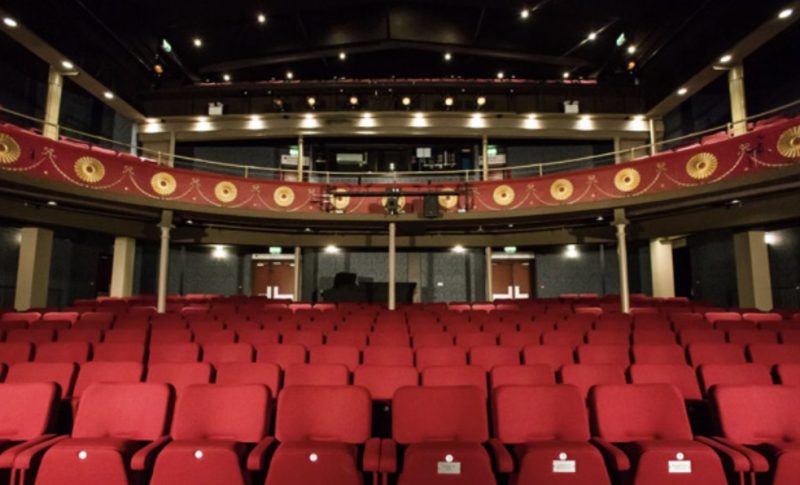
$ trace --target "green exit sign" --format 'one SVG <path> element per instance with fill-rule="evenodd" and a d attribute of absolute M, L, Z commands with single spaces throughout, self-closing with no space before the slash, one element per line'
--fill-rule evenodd
<path fill-rule="evenodd" d="M 487 151 L 488 149 L 488 156 L 493 157 L 497 155 L 498 153 L 498 149 L 496 145 L 489 145 Z"/>
<path fill-rule="evenodd" d="M 269 247 L 269 253 L 273 255 L 277 255 L 282 254 L 282 247 Z"/>

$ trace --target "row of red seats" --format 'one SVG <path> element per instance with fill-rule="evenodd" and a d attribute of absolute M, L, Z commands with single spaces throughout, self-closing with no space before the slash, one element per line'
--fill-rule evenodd
<path fill-rule="evenodd" d="M 610 485 L 612 476 L 616 483 L 727 485 L 726 472 L 743 480 L 745 474 L 763 474 L 775 485 L 796 484 L 799 460 L 792 443 L 800 438 L 795 408 L 800 388 L 773 386 L 719 386 L 713 396 L 722 435 L 714 438 L 694 436 L 680 395 L 671 384 L 597 385 L 590 396 L 588 412 L 579 390 L 570 385 L 504 386 L 492 391 L 491 436 L 485 397 L 475 386 L 401 387 L 392 398 L 392 438 L 372 438 L 370 393 L 358 386 L 289 387 L 280 393 L 273 437 L 268 416 L 273 405 L 267 387 L 256 385 L 194 385 L 186 387 L 173 406 L 170 389 L 164 384 L 96 384 L 85 389 L 70 437 L 46 435 L 58 393 L 52 384 L 0 384 L 0 419 L 10 446 L 1 465 L 24 478 L 36 473 L 36 484 L 106 483 L 149 482 L 156 485 L 264 482 L 268 485 L 327 483 L 348 485 L 363 483 L 362 475 L 399 475 L 399 485 L 453 483 L 493 485 L 498 474 L 512 474 L 514 483 L 563 483 Z M 765 409 L 759 401 L 764 399 L 772 405 Z M 752 417 L 765 416 L 756 424 Z"/>

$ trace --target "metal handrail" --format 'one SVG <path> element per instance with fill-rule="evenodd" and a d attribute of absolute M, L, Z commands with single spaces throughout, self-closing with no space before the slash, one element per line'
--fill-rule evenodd
<path fill-rule="evenodd" d="M 748 117 L 743 120 L 719 125 L 688 134 L 638 146 L 630 149 L 612 151 L 593 155 L 554 161 L 533 163 L 504 167 L 488 167 L 488 173 L 502 172 L 511 173 L 534 169 L 540 177 L 547 168 L 605 159 L 614 159 L 619 155 L 635 154 L 636 150 L 647 150 L 648 154 L 655 148 L 697 138 L 707 134 L 725 130 L 729 131 L 738 124 L 745 123 L 779 113 L 796 106 L 800 105 L 799 99 Z M 286 175 L 296 177 L 298 170 L 237 164 L 175 154 L 171 155 L 64 126 L 0 106 L 0 113 L 4 113 L 47 126 L 53 126 L 62 131 L 95 140 L 126 148 L 133 153 L 149 154 L 158 164 L 166 156 L 175 161 L 183 161 L 198 164 L 241 171 L 245 178 L 252 177 L 254 173 L 277 174 L 279 179 Z M 338 171 L 306 172 L 308 176 L 323 176 L 327 184 L 333 178 L 357 178 L 360 184 L 361 179 L 380 178 L 400 178 L 419 177 L 428 179 L 443 178 L 450 176 L 456 176 L 465 180 L 481 180 L 482 167 L 472 169 L 425 171 L 360 172 Z"/>

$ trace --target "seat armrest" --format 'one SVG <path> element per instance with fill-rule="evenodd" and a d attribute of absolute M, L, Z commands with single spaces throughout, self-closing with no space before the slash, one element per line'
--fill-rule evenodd
<path fill-rule="evenodd" d="M 363 458 L 363 470 L 366 472 L 380 472 L 381 448 L 381 438 L 370 438 L 365 444 Z"/>
<path fill-rule="evenodd" d="M 712 437 L 711 439 L 747 457 L 751 465 L 751 472 L 761 473 L 769 471 L 769 462 L 763 455 L 751 449 L 733 442 L 726 438 L 720 437 Z"/>
<path fill-rule="evenodd" d="M 721 457 L 726 464 L 736 472 L 740 473 L 751 471 L 752 467 L 750 460 L 743 454 L 735 449 L 721 443 L 710 438 L 702 436 L 696 436 L 695 440 L 715 450 Z"/>
<path fill-rule="evenodd" d="M 595 437 L 589 441 L 598 448 L 607 462 L 611 464 L 615 471 L 626 471 L 631 468 L 631 464 L 627 455 L 619 448 L 601 438 Z"/>
<path fill-rule="evenodd" d="M 132 470 L 139 471 L 147 470 L 152 468 L 154 463 L 155 457 L 158 452 L 171 441 L 171 436 L 163 436 L 148 444 L 139 450 L 132 456 L 130 465 Z"/>
<path fill-rule="evenodd" d="M 17 455 L 14 460 L 13 467 L 16 470 L 26 470 L 30 469 L 32 461 L 40 454 L 44 452 L 57 443 L 68 438 L 68 435 L 58 435 L 29 447 L 24 450 Z"/>
<path fill-rule="evenodd" d="M 498 439 L 492 438 L 487 443 L 492 455 L 493 461 L 498 472 L 503 473 L 512 473 L 514 470 L 514 463 L 512 455 L 505 446 Z"/>
<path fill-rule="evenodd" d="M 267 456 L 272 450 L 277 441 L 274 437 L 268 436 L 258 443 L 249 454 L 247 458 L 247 470 L 254 472 L 260 471 L 264 469 Z"/>
<path fill-rule="evenodd" d="M 31 447 L 56 437 L 58 435 L 52 434 L 46 434 L 27 441 L 19 443 L 4 450 L 0 454 L 0 461 L 10 464 L 9 468 L 12 468 L 16 457 L 25 450 Z"/>
<path fill-rule="evenodd" d="M 385 473 L 397 473 L 397 443 L 392 439 L 383 439 L 381 442 L 380 472 Z"/>

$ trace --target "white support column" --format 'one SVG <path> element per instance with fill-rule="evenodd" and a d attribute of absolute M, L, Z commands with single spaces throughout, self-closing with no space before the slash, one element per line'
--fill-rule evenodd
<path fill-rule="evenodd" d="M 161 232 L 160 241 L 160 252 L 158 282 L 158 297 L 157 304 L 159 313 L 166 313 L 167 287 L 168 279 L 169 257 L 170 233 L 172 226 L 172 211 L 163 211 L 162 216 L 162 220 L 159 226 Z"/>
<path fill-rule="evenodd" d="M 663 239 L 652 239 L 650 242 L 650 254 L 652 285 L 652 295 L 655 297 L 670 298 L 675 296 L 674 272 L 672 246 L 671 240 Z"/>
<path fill-rule="evenodd" d="M 623 313 L 630 313 L 630 295 L 629 286 L 626 235 L 626 231 L 627 221 L 624 217 L 624 210 L 617 210 L 614 224 L 617 230 L 618 255 L 620 286 L 621 308 Z"/>
<path fill-rule="evenodd" d="M 15 310 L 20 311 L 25 311 L 31 308 L 39 308 L 47 306 L 50 266 L 52 257 L 53 231 L 45 229 L 28 227 L 21 230 L 19 258 L 15 296 Z"/>
<path fill-rule="evenodd" d="M 746 118 L 747 118 L 745 87 L 744 84 L 744 68 L 743 64 L 737 64 L 731 68 L 728 74 L 729 94 L 731 107 L 732 127 L 733 135 L 739 135 L 747 132 L 747 128 Z"/>
<path fill-rule="evenodd" d="M 388 310 L 396 310 L 396 223 L 393 222 L 389 223 L 388 266 Z"/>
<path fill-rule="evenodd" d="M 110 296 L 115 297 L 127 297 L 132 295 L 133 278 L 136 247 L 136 239 L 128 237 L 115 237 L 114 246 L 110 292 Z"/>
<path fill-rule="evenodd" d="M 656 135 L 655 122 L 653 118 L 649 118 L 648 121 L 649 136 L 650 150 L 650 156 L 655 155 L 658 151 Z"/>
<path fill-rule="evenodd" d="M 767 244 L 765 243 L 765 231 L 750 231 L 734 235 L 734 244 L 739 304 L 741 308 L 757 308 L 764 311 L 772 310 L 773 304 L 772 289 Z"/>
<path fill-rule="evenodd" d="M 293 301 L 298 302 L 302 299 L 302 275 L 301 271 L 302 257 L 302 248 L 297 245 L 294 249 L 294 272 L 293 295 Z"/>
<path fill-rule="evenodd" d="M 492 248 L 487 246 L 485 249 L 486 269 L 485 300 L 489 302 L 493 301 L 493 277 L 492 256 L 493 252 Z"/>
<path fill-rule="evenodd" d="M 54 140 L 58 140 L 59 136 L 59 127 L 60 111 L 63 88 L 63 75 L 56 69 L 50 66 L 48 78 L 48 88 L 46 102 L 45 106 L 44 123 L 42 130 L 43 135 Z"/>
<path fill-rule="evenodd" d="M 484 135 L 482 138 L 482 180 L 489 180 L 489 153 L 488 136 Z"/>
<path fill-rule="evenodd" d="M 303 181 L 304 159 L 304 138 L 302 134 L 298 138 L 298 156 L 297 175 L 298 181 Z"/>

